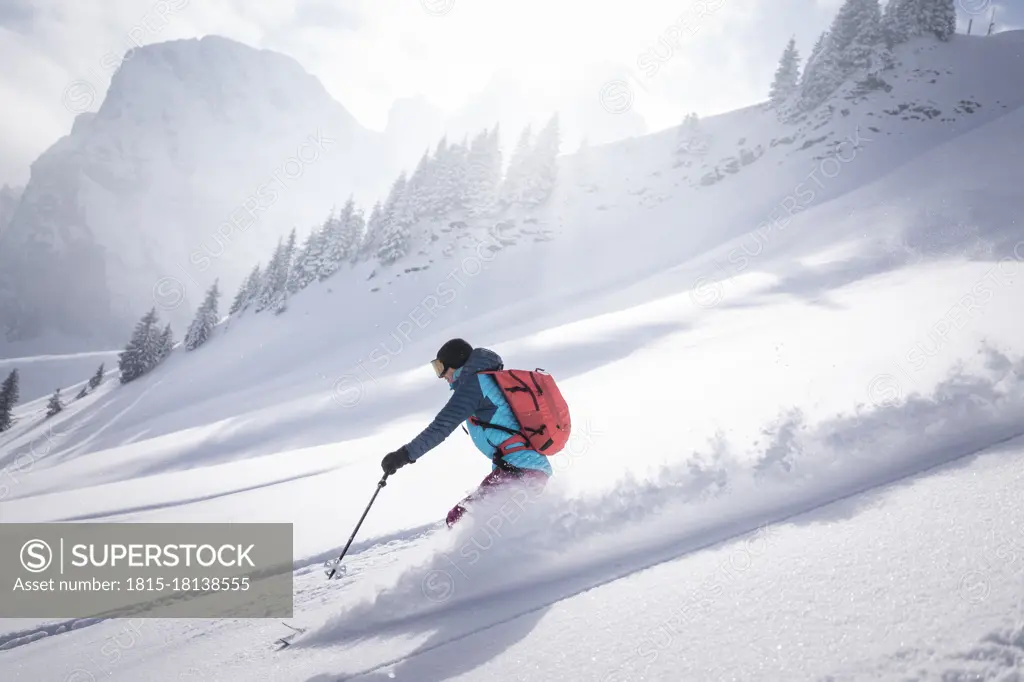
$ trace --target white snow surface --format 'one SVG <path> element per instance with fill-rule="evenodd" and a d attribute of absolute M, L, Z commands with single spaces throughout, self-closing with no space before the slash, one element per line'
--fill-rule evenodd
<path fill-rule="evenodd" d="M 707 188 L 687 189 L 661 134 L 567 158 L 549 221 L 554 240 L 509 245 L 495 253 L 454 249 L 440 269 L 346 273 L 295 295 L 286 314 L 230 318 L 207 345 L 189 354 L 178 350 L 149 376 L 122 387 L 112 381 L 47 421 L 44 398 L 21 406 L 15 428 L 0 436 L 0 521 L 293 522 L 296 614 L 286 622 L 307 629 L 286 650 L 274 651 L 273 640 L 289 632 L 277 619 L 52 621 L 20 618 L 0 621 L 3 682 L 445 680 L 1022 680 L 1024 663 L 1024 233 L 1020 223 L 1024 88 L 979 80 L 985 56 L 1021 54 L 1022 32 L 932 48 L 922 41 L 906 68 L 956 71 L 929 101 L 984 100 L 982 109 L 951 122 L 893 120 L 864 145 L 791 220 L 763 227 L 812 170 L 825 168 L 813 149 L 768 156 Z M 481 505 L 454 531 L 443 528 L 444 514 L 487 473 L 488 464 L 461 432 L 387 481 L 346 559 L 346 577 L 327 583 L 320 564 L 338 552 L 375 489 L 381 456 L 413 438 L 449 396 L 426 363 L 451 335 L 493 348 L 512 366 L 551 370 L 572 407 L 574 434 L 545 493 Z M 717 140 L 768 140 L 792 133 L 752 108 L 702 122 Z M 895 89 L 829 120 L 827 134 L 843 138 L 893 99 L 915 101 L 926 82 Z M 443 300 L 423 315 L 427 295 Z"/>

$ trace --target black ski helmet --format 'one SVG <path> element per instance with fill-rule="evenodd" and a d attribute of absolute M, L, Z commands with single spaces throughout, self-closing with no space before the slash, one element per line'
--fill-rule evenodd
<path fill-rule="evenodd" d="M 442 372 L 448 369 L 457 369 L 462 367 L 468 359 L 473 349 L 469 343 L 459 337 L 448 341 L 443 344 L 438 351 L 436 358 L 441 364 L 443 368 Z"/>

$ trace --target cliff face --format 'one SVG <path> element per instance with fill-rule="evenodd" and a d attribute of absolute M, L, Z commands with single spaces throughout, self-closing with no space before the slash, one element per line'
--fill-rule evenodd
<path fill-rule="evenodd" d="M 218 276 L 224 288 L 234 287 L 254 261 L 294 226 L 319 222 L 351 193 L 365 202 L 383 191 L 395 170 L 381 136 L 365 129 L 291 58 L 214 36 L 148 45 L 127 54 L 99 111 L 78 116 L 70 134 L 56 142 L 32 165 L 30 181 L 16 205 L 0 193 L 0 228 L 6 222 L 0 256 L 0 319 L 10 340 L 25 340 L 44 333 L 116 339 L 148 308 L 156 304 L 180 329 L 208 285 Z"/>

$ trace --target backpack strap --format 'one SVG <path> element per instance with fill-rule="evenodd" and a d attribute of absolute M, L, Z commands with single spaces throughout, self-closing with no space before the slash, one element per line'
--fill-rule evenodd
<path fill-rule="evenodd" d="M 524 433 L 504 426 L 480 420 L 475 417 L 470 417 L 469 420 L 472 424 L 483 427 L 503 431 L 511 436 L 503 442 L 498 448 L 502 455 L 507 454 L 509 446 L 517 444 L 523 445 L 525 449 L 529 449 L 530 445 L 529 440 Z M 521 444 L 517 441 L 513 442 L 516 437 L 522 438 Z"/>
<path fill-rule="evenodd" d="M 521 474 L 520 470 L 507 462 L 505 457 L 515 450 L 510 450 L 511 446 L 521 445 L 523 449 L 530 449 L 529 439 L 521 431 L 517 431 L 500 425 L 482 421 L 474 417 L 470 417 L 469 421 L 473 424 L 485 428 L 489 428 L 502 431 L 509 434 L 508 438 L 496 447 L 492 460 L 495 465 L 510 473 Z"/>
<path fill-rule="evenodd" d="M 512 475 L 517 478 L 522 478 L 524 474 L 524 470 L 514 466 L 507 462 L 503 457 L 496 453 L 496 456 L 492 460 L 495 465 L 500 469 Z"/>

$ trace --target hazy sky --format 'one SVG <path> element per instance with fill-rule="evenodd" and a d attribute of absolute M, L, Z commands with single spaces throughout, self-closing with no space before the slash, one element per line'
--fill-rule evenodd
<path fill-rule="evenodd" d="M 623 3 L 586 0 L 137 0 L 0 0 L 0 152 L 0 183 L 26 183 L 29 163 L 70 128 L 75 112 L 97 109 L 119 58 L 129 46 L 218 33 L 253 46 L 276 50 L 294 57 L 323 82 L 329 91 L 368 128 L 383 129 L 393 100 L 421 93 L 442 110 L 455 111 L 497 76 L 518 83 L 517 98 L 525 108 L 556 107 L 567 83 L 585 84 L 614 117 L 627 107 L 643 116 L 651 131 L 677 124 L 689 110 L 707 115 L 751 104 L 763 98 L 785 41 L 794 34 L 804 58 L 818 33 L 827 26 L 841 0 L 633 0 Z M 986 30 L 990 8 L 996 5 L 998 29 L 1024 26 L 1024 1 L 957 0 L 963 10 L 978 11 L 975 29 Z"/>

